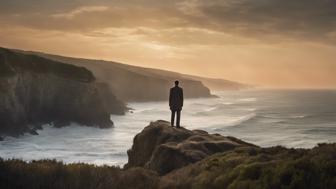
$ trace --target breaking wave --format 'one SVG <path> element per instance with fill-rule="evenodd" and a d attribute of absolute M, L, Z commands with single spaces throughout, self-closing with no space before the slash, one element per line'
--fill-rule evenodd
<path fill-rule="evenodd" d="M 201 99 L 186 99 L 182 114 L 182 126 L 191 129 L 203 129 L 211 133 L 218 133 L 224 135 L 230 135 L 264 147 L 279 145 L 290 147 L 310 148 L 320 142 L 336 142 L 336 102 L 327 99 L 336 99 L 336 93 L 328 93 L 309 91 L 291 91 L 280 93 L 276 91 L 241 91 L 237 92 L 223 92 L 216 95 L 221 98 Z M 133 110 L 125 116 L 112 115 L 111 118 L 115 124 L 115 128 L 107 129 L 101 129 L 79 126 L 73 123 L 71 127 L 56 128 L 46 125 L 43 130 L 38 131 L 38 136 L 26 134 L 20 138 L 6 137 L 0 142 L 0 157 L 5 158 L 18 158 L 26 160 L 43 159 L 55 159 L 64 161 L 65 163 L 82 162 L 100 165 L 104 164 L 122 166 L 127 162 L 127 151 L 132 145 L 133 137 L 143 129 L 148 123 L 159 119 L 170 120 L 170 112 L 166 102 L 152 102 L 148 103 L 131 103 L 127 105 Z M 308 99 L 302 103 L 302 98 Z"/>

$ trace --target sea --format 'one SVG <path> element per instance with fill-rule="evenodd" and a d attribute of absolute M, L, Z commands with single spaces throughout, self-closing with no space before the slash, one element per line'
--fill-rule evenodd
<path fill-rule="evenodd" d="M 186 99 L 181 116 L 181 125 L 188 129 L 201 129 L 213 133 L 218 133 L 225 136 L 232 136 L 263 147 L 268 147 L 280 145 L 291 148 L 311 148 L 320 143 L 329 143 L 336 142 L 336 90 L 244 90 L 242 91 L 222 91 L 212 92 L 217 98 L 208 98 Z M 108 129 L 101 129 L 74 124 L 63 128 L 55 128 L 50 125 L 46 125 L 35 135 L 26 134 L 17 138 L 11 137 L 6 137 L 0 143 L 0 157 L 4 159 L 14 158 L 29 161 L 43 159 L 54 159 L 68 163 L 76 163 L 80 162 L 101 165 L 123 166 L 127 161 L 127 150 L 131 148 L 134 136 L 138 133 L 152 121 L 170 119 L 170 111 L 167 102 L 148 102 L 144 103 L 129 103 L 128 107 L 133 109 L 124 116 L 110 116 L 116 127 Z"/>

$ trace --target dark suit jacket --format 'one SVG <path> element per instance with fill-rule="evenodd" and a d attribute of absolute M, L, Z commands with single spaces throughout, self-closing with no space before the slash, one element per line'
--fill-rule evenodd
<path fill-rule="evenodd" d="M 170 109 L 173 110 L 177 111 L 178 110 L 182 110 L 183 102 L 184 99 L 183 94 L 183 89 L 177 86 L 174 87 L 170 89 L 169 102 Z"/>

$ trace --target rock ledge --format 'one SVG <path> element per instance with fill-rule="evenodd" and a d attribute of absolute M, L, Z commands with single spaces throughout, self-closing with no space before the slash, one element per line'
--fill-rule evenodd
<path fill-rule="evenodd" d="M 210 134 L 205 131 L 197 130 L 188 130 L 184 128 L 179 128 L 171 127 L 169 122 L 158 120 L 160 121 L 153 122 L 140 133 L 135 136 L 132 148 L 128 152 L 129 161 L 125 166 L 125 168 L 136 167 L 145 167 L 155 171 L 162 175 L 163 175 L 171 171 L 199 161 L 211 155 L 219 152 L 223 152 L 234 149 L 238 147 L 249 146 L 254 146 L 254 145 L 247 143 L 233 137 L 225 137 L 218 134 Z"/>

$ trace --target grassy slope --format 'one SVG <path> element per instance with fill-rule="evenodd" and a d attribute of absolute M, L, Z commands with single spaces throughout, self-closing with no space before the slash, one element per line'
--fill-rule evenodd
<path fill-rule="evenodd" d="M 336 144 L 325 144 L 310 150 L 296 149 L 288 149 L 280 147 L 264 148 L 242 148 L 226 153 L 218 154 L 210 157 L 195 164 L 181 169 L 167 175 L 162 180 L 163 188 L 201 188 L 222 189 L 224 188 L 235 189 L 316 189 L 320 188 L 329 189 L 336 187 Z"/>

